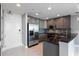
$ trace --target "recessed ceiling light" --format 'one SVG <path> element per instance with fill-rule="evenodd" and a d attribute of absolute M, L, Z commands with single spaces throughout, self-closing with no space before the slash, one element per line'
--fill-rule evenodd
<path fill-rule="evenodd" d="M 17 7 L 21 7 L 21 4 L 17 3 L 16 5 Z"/>
<path fill-rule="evenodd" d="M 48 17 L 45 18 L 48 19 Z"/>
<path fill-rule="evenodd" d="M 78 2 L 77 7 L 79 10 L 79 4 Z"/>
<path fill-rule="evenodd" d="M 52 7 L 48 7 L 48 10 L 52 10 Z"/>
<path fill-rule="evenodd" d="M 60 16 L 60 14 L 57 14 L 57 16 Z"/>
<path fill-rule="evenodd" d="M 79 21 L 79 17 L 77 17 L 77 21 Z"/>
<path fill-rule="evenodd" d="M 37 12 L 35 15 L 39 15 Z"/>

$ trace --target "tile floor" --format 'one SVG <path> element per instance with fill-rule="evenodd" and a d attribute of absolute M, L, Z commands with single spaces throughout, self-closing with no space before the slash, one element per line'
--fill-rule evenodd
<path fill-rule="evenodd" d="M 30 48 L 18 47 L 7 50 L 3 52 L 2 51 L 2 56 L 42 56 L 43 54 L 43 44 L 41 43 L 37 45 Z"/>

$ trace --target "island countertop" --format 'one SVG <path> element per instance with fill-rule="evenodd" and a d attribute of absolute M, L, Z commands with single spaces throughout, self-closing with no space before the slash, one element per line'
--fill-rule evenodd
<path fill-rule="evenodd" d="M 74 39 L 77 35 L 77 33 L 71 33 L 70 37 L 65 38 L 61 39 L 59 39 L 59 41 L 68 43 Z"/>
<path fill-rule="evenodd" d="M 77 33 L 71 33 L 71 34 L 70 33 L 68 37 L 64 38 L 57 39 L 57 41 L 50 41 L 48 37 L 47 40 L 45 40 L 45 41 L 52 43 L 53 44 L 59 45 L 59 41 L 63 42 L 68 43 L 73 40 L 77 36 Z M 41 34 L 44 34 L 44 33 L 41 33 Z M 48 33 L 45 33 L 45 34 L 48 34 Z M 44 41 L 44 40 L 43 41 Z"/>

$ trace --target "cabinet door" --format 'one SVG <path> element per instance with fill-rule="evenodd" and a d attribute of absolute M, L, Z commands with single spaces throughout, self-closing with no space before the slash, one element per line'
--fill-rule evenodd
<path fill-rule="evenodd" d="M 55 23 L 53 19 L 48 21 L 48 25 L 54 25 L 54 23 Z"/>
<path fill-rule="evenodd" d="M 40 20 L 40 29 L 45 27 L 43 26 L 45 25 L 43 20 Z"/>
<path fill-rule="evenodd" d="M 66 18 L 64 18 L 64 28 L 70 28 L 70 18 L 68 17 Z"/>
<path fill-rule="evenodd" d="M 47 23 L 48 28 L 50 25 L 54 26 L 55 24 L 55 20 L 51 19 L 53 20 L 48 20 Z"/>
<path fill-rule="evenodd" d="M 56 22 L 56 28 L 63 28 L 63 23 L 64 25 L 63 18 L 58 18 L 60 19 L 56 19 L 55 24 Z"/>

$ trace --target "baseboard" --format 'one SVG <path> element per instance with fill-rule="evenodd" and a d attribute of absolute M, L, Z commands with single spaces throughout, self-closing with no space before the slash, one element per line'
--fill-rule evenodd
<path fill-rule="evenodd" d="M 3 52 L 13 48 L 15 48 L 23 45 L 18 45 L 16 46 L 8 48 L 4 47 L 3 47 L 1 51 Z"/>

